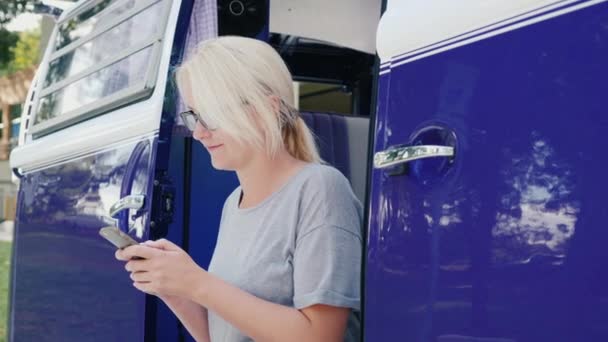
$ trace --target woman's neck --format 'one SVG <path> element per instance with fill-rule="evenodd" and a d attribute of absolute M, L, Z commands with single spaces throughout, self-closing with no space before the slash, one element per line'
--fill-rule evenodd
<path fill-rule="evenodd" d="M 236 171 L 243 192 L 241 201 L 239 207 L 244 209 L 255 206 L 263 201 L 272 194 L 277 191 L 294 175 L 303 167 L 307 164 L 306 162 L 296 159 L 287 152 L 283 150 L 272 159 L 264 154 L 260 154 L 257 158 L 252 159 L 244 168 Z"/>

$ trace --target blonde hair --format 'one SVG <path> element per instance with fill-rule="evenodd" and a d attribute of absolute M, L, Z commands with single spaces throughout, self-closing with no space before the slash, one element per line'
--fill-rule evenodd
<path fill-rule="evenodd" d="M 262 148 L 272 157 L 283 147 L 294 157 L 307 162 L 321 162 L 317 148 L 312 134 L 294 107 L 294 97 L 292 77 L 280 55 L 268 44 L 258 40 L 234 36 L 225 36 L 205 41 L 198 46 L 189 58 L 176 69 L 176 79 L 178 88 L 183 95 L 184 87 L 190 88 L 193 108 L 211 126 L 217 126 L 242 143 L 249 144 Z"/>

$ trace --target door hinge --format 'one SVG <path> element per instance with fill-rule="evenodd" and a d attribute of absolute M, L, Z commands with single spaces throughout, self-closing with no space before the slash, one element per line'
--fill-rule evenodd
<path fill-rule="evenodd" d="M 156 239 L 166 237 L 168 232 L 168 225 L 173 221 L 174 207 L 175 189 L 166 171 L 162 171 L 159 176 L 156 177 L 153 184 L 152 215 L 151 214 L 152 219 L 150 223 L 150 234 L 152 239 Z"/>

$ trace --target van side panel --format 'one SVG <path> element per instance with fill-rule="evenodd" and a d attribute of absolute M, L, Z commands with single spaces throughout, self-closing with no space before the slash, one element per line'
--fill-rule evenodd
<path fill-rule="evenodd" d="M 114 149 L 97 153 L 27 174 L 21 181 L 18 214 L 15 233 L 15 255 L 11 320 L 13 341 L 21 341 L 144 341 L 145 295 L 134 288 L 123 263 L 114 258 L 115 248 L 97 234 L 101 227 L 116 224 L 115 220 L 109 218 L 108 209 L 120 198 L 121 186 L 132 181 L 130 193 L 146 194 L 152 173 L 151 151 L 156 143 L 150 138 L 145 138 L 141 141 L 129 143 Z M 151 201 L 146 201 L 146 205 L 140 216 L 133 220 L 131 216 L 138 216 L 134 211 L 130 212 L 129 225 L 145 232 L 143 238 L 147 237 L 146 223 Z M 136 159 L 130 158 L 137 145 L 141 152 L 142 143 L 145 148 Z M 133 170 L 131 175 L 125 175 L 126 170 Z"/>
<path fill-rule="evenodd" d="M 425 142 L 425 134 L 432 126 L 455 134 L 457 142 L 454 162 L 446 167 L 442 158 L 411 161 L 404 170 L 373 170 L 366 278 L 365 341 L 608 341 L 608 237 L 606 204 L 608 155 L 608 1 L 598 4 L 454 48 L 397 66 L 392 62 L 389 71 L 381 75 L 375 153 L 397 145 Z"/>

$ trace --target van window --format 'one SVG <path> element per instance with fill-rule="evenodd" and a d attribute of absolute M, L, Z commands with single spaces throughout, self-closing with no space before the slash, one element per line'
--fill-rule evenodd
<path fill-rule="evenodd" d="M 59 23 L 49 59 L 37 101 L 33 126 L 30 131 L 36 136 L 40 136 L 145 97 L 150 94 L 154 86 L 158 66 L 162 40 L 171 0 L 146 0 L 142 1 L 128 0 L 96 0 L 84 5 Z"/>
<path fill-rule="evenodd" d="M 117 16 L 126 11 L 132 9 L 135 4 L 134 0 L 123 2 L 116 6 L 109 8 L 112 4 L 119 2 L 116 0 L 99 1 L 87 9 L 82 11 L 82 13 L 71 16 L 71 18 L 64 21 L 57 27 L 59 27 L 54 50 L 58 50 L 87 35 L 93 31 L 100 21 L 105 17 Z"/>
<path fill-rule="evenodd" d="M 374 111 L 371 99 L 373 75 L 373 68 L 376 61 L 375 55 L 343 47 L 329 42 L 307 38 L 270 32 L 269 42 L 279 53 L 289 68 L 295 81 L 299 82 L 297 89 L 299 101 L 298 106 L 301 111 L 316 112 L 329 112 L 345 114 L 351 114 L 355 116 L 367 116 Z"/>
<path fill-rule="evenodd" d="M 329 112 L 347 114 L 353 113 L 352 102 L 352 93 L 346 85 L 309 82 L 298 82 L 299 90 L 299 110 L 306 112 Z"/>

